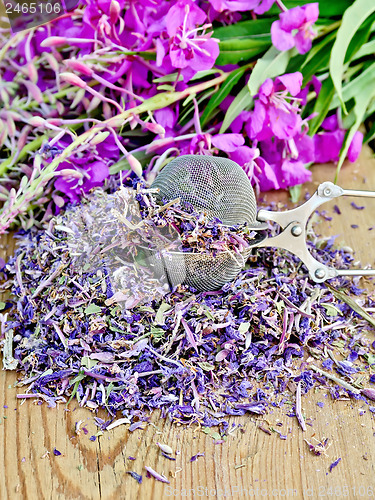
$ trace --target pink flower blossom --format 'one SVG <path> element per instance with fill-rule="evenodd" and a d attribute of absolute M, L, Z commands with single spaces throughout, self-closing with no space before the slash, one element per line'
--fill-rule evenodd
<path fill-rule="evenodd" d="M 332 161 L 335 162 L 339 160 L 340 154 L 343 144 L 345 136 L 345 130 L 340 128 L 337 116 L 334 114 L 325 119 L 322 124 L 323 132 L 317 134 L 313 137 L 315 148 L 315 163 L 327 163 Z M 356 162 L 361 151 L 363 139 L 363 134 L 359 131 L 357 131 L 354 136 L 349 147 L 347 157 L 350 162 Z"/>
<path fill-rule="evenodd" d="M 287 139 L 297 134 L 301 129 L 302 120 L 300 114 L 299 100 L 294 97 L 301 91 L 302 75 L 300 72 L 290 74 L 286 74 L 276 78 L 274 82 L 270 79 L 266 79 L 261 86 L 255 99 L 254 110 L 251 115 L 250 121 L 245 127 L 248 134 L 251 139 L 264 140 L 272 137 L 273 135 L 280 139 Z M 292 97 L 288 96 L 289 93 Z"/>
<path fill-rule="evenodd" d="M 75 161 L 74 169 L 82 175 L 79 178 L 71 175 L 67 176 L 58 176 L 54 184 L 55 189 L 62 192 L 69 200 L 71 202 L 77 202 L 80 200 L 82 193 L 87 193 L 91 188 L 102 185 L 104 181 L 109 175 L 109 167 L 102 161 L 95 161 L 87 165 L 85 160 L 81 158 Z M 62 162 L 57 169 L 58 171 L 68 169 L 72 169 L 72 162 Z"/>
<path fill-rule="evenodd" d="M 313 162 L 315 157 L 314 143 L 311 137 L 304 132 L 298 134 L 294 137 L 287 140 L 280 140 L 276 139 L 263 141 L 259 145 L 263 158 L 271 167 L 277 179 L 279 187 L 273 189 L 285 189 L 292 186 L 305 183 L 311 179 L 311 172 L 306 169 L 306 165 Z"/>
<path fill-rule="evenodd" d="M 212 33 L 205 33 L 205 29 L 212 25 L 207 24 L 203 24 L 207 18 L 206 13 L 190 0 L 180 0 L 170 8 L 166 17 L 167 33 L 170 38 L 167 44 L 161 39 L 156 40 L 157 54 L 157 66 L 164 66 L 169 64 L 174 68 L 179 69 L 185 79 L 190 79 L 196 72 L 211 68 L 219 54 L 219 47 L 216 39 L 211 38 Z"/>
<path fill-rule="evenodd" d="M 109 165 L 119 160 L 119 150 L 114 140 L 113 136 L 110 135 L 102 142 L 96 145 L 92 148 L 78 155 L 70 156 L 69 160 L 63 161 L 57 168 L 58 172 L 64 171 L 69 173 L 66 175 L 61 175 L 57 177 L 54 183 L 54 189 L 63 193 L 65 201 L 73 202 L 77 202 L 81 199 L 82 193 L 86 193 L 94 187 L 103 185 L 104 180 L 109 177 Z M 59 141 L 55 146 L 64 149 L 69 144 L 64 141 Z"/>
<path fill-rule="evenodd" d="M 312 26 L 318 18 L 319 14 L 319 3 L 312 3 L 302 6 L 298 6 L 280 14 L 280 19 L 272 24 L 271 31 L 272 43 L 279 51 L 285 51 L 295 47 L 300 54 L 304 54 L 311 49 L 312 41 L 315 36 Z"/>
<path fill-rule="evenodd" d="M 272 167 L 260 156 L 260 152 L 258 148 L 251 148 L 247 146 L 241 146 L 231 153 L 230 154 L 230 158 L 241 166 L 254 186 L 260 191 L 268 191 L 272 189 L 280 189 L 280 183 Z"/>

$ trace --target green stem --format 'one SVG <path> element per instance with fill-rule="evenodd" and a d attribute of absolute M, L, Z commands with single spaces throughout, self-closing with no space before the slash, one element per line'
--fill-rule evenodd
<path fill-rule="evenodd" d="M 315 36 L 315 40 L 322 37 L 335 30 L 341 26 L 342 21 L 340 20 L 341 21 L 337 21 L 327 26 L 323 26 L 319 28 L 319 31 L 316 37 Z"/>
<path fill-rule="evenodd" d="M 40 148 L 44 140 L 48 140 L 48 134 L 43 135 L 38 137 L 23 147 L 23 148 L 19 153 L 17 160 L 20 161 L 24 159 L 27 154 L 36 150 Z M 7 172 L 8 168 L 11 164 L 15 157 L 11 156 L 6 159 L 1 163 L 0 168 L 0 178 Z"/>

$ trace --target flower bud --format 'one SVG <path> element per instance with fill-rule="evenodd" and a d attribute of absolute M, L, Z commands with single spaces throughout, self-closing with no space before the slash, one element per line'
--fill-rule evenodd
<path fill-rule="evenodd" d="M 46 123 L 46 120 L 43 118 L 39 116 L 35 116 L 28 120 L 28 122 L 29 124 L 34 127 L 44 127 Z"/>
<path fill-rule="evenodd" d="M 31 97 L 40 105 L 43 101 L 43 95 L 41 91 L 38 86 L 30 81 L 24 80 L 22 80 L 22 82 L 26 87 Z"/>
<path fill-rule="evenodd" d="M 132 171 L 139 177 L 143 177 L 142 176 L 143 171 L 141 163 L 132 155 L 130 153 L 126 158 L 129 163 L 130 166 Z"/>
<path fill-rule="evenodd" d="M 52 54 L 47 52 L 43 52 L 43 55 L 47 61 L 53 71 L 55 71 L 55 73 L 58 73 L 59 69 L 59 65 L 57 59 Z"/>
<path fill-rule="evenodd" d="M 156 123 L 145 123 L 144 125 L 148 130 L 157 135 L 165 136 L 165 128 L 160 125 Z"/>
<path fill-rule="evenodd" d="M 60 176 L 72 178 L 76 178 L 80 179 L 83 178 L 83 174 L 80 172 L 76 170 L 72 169 L 62 169 L 55 172 L 56 177 L 57 176 Z"/>
<path fill-rule="evenodd" d="M 59 46 L 66 45 L 68 42 L 67 38 L 58 36 L 51 36 L 53 37 L 48 37 L 48 38 L 42 41 L 40 45 L 43 47 L 55 47 Z"/>
<path fill-rule="evenodd" d="M 71 60 L 64 61 L 64 64 L 71 69 L 76 71 L 86 76 L 92 76 L 93 72 L 90 68 L 80 61 L 73 59 L 69 59 Z"/>
<path fill-rule="evenodd" d="M 35 66 L 32 62 L 29 62 L 27 65 L 27 70 L 29 78 L 34 84 L 36 84 L 38 80 L 38 74 L 37 70 Z"/>
<path fill-rule="evenodd" d="M 90 142 L 91 145 L 95 145 L 99 144 L 105 140 L 108 136 L 110 133 L 109 131 L 105 131 L 97 134 Z"/>
<path fill-rule="evenodd" d="M 86 88 L 86 84 L 81 78 L 76 75 L 72 73 L 65 72 L 60 74 L 60 78 L 67 83 L 77 86 L 83 89 Z"/>
<path fill-rule="evenodd" d="M 105 102 L 104 101 L 102 107 L 103 111 L 103 114 L 105 119 L 108 120 L 112 117 L 112 111 L 110 106 L 109 103 Z"/>

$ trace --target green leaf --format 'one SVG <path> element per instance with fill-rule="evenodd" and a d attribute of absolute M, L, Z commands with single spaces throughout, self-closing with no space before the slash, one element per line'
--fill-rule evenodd
<path fill-rule="evenodd" d="M 78 374 L 74 379 L 70 381 L 70 386 L 74 384 L 74 386 L 70 397 L 67 403 L 68 406 L 69 404 L 77 392 L 79 384 L 86 376 L 85 372 L 82 370 L 80 370 Z"/>
<path fill-rule="evenodd" d="M 100 307 L 95 304 L 90 304 L 90 305 L 86 307 L 84 311 L 86 315 L 98 313 L 102 312 L 101 311 L 101 307 Z"/>
<path fill-rule="evenodd" d="M 372 88 L 372 83 L 375 77 L 375 62 L 366 69 L 360 73 L 358 77 L 355 78 L 343 87 L 342 93 L 344 102 L 346 102 L 353 98 L 357 96 L 359 92 L 367 91 L 371 92 Z M 336 109 L 339 105 L 339 99 L 337 95 L 335 95 L 330 104 L 329 109 L 330 110 Z"/>
<path fill-rule="evenodd" d="M 221 86 L 219 90 L 213 95 L 207 104 L 201 117 L 201 124 L 202 128 L 204 127 L 211 117 L 212 113 L 216 110 L 222 101 L 228 96 L 232 89 L 238 82 L 243 75 L 246 70 L 246 66 L 235 70 L 231 72 L 225 81 Z"/>
<path fill-rule="evenodd" d="M 271 41 L 265 40 L 262 41 L 258 40 L 237 40 L 233 40 L 219 43 L 220 52 L 218 57 L 215 62 L 216 65 L 236 64 L 240 62 L 248 61 L 255 58 L 267 50 L 267 48 L 271 45 Z"/>
<path fill-rule="evenodd" d="M 364 57 L 368 55 L 373 55 L 375 52 L 375 40 L 363 44 L 355 54 L 354 60 L 357 59 Z"/>
<path fill-rule="evenodd" d="M 299 68 L 294 69 L 294 71 L 301 71 L 303 75 L 303 86 L 307 84 L 311 80 L 312 76 L 323 72 L 327 70 L 329 65 L 330 55 L 334 41 L 337 31 L 334 31 L 323 38 L 321 42 L 313 46 L 313 47 L 307 55 Z M 288 65 L 287 72 L 290 72 Z"/>
<path fill-rule="evenodd" d="M 369 131 L 366 134 L 364 138 L 364 143 L 367 143 L 374 139 L 375 135 L 375 122 L 373 122 L 371 126 Z"/>
<path fill-rule="evenodd" d="M 211 75 L 217 74 L 219 71 L 218 69 L 212 68 L 214 69 L 204 70 L 200 71 L 195 74 L 190 80 L 191 81 L 193 81 L 201 79 Z M 182 78 L 183 80 L 183 77 Z"/>
<path fill-rule="evenodd" d="M 344 302 L 354 311 L 367 321 L 375 328 L 375 319 L 366 312 L 354 299 L 349 296 L 344 292 L 338 290 L 333 287 L 328 283 L 325 283 L 327 287 L 331 290 L 335 297 Z"/>
<path fill-rule="evenodd" d="M 98 360 L 93 360 L 86 356 L 83 356 L 81 360 L 81 366 L 88 368 L 86 369 L 90 369 L 93 368 L 97 363 L 98 365 Z"/>
<path fill-rule="evenodd" d="M 322 0 L 318 0 L 319 6 L 319 14 L 320 18 L 341 16 L 344 12 L 353 2 L 353 0 L 340 0 L 332 1 Z M 284 5 L 289 9 L 299 6 L 305 5 L 307 3 L 306 0 L 284 0 Z M 280 12 L 280 8 L 275 4 L 267 13 L 267 15 L 278 15 Z"/>
<path fill-rule="evenodd" d="M 335 88 L 341 103 L 345 107 L 342 94 L 342 81 L 344 70 L 344 64 L 345 56 L 351 40 L 362 24 L 375 10 L 375 2 L 367 0 L 356 0 L 345 12 L 343 16 L 342 23 L 338 31 L 336 40 L 332 49 L 330 64 L 330 74 Z"/>
<path fill-rule="evenodd" d="M 157 86 L 157 90 L 161 91 L 159 90 L 172 91 L 173 93 L 174 89 L 174 86 L 172 85 L 164 84 Z"/>
<path fill-rule="evenodd" d="M 341 151 L 336 173 L 335 182 L 339 173 L 348 151 L 349 147 L 354 136 L 359 127 L 364 119 L 367 107 L 375 95 L 375 78 L 371 81 L 365 83 L 367 83 L 366 87 L 359 92 L 355 98 L 355 104 L 353 109 L 355 117 L 355 121 L 350 129 L 346 135 L 343 146 Z"/>
<path fill-rule="evenodd" d="M 153 82 L 156 83 L 160 83 L 175 82 L 179 73 L 176 72 L 153 79 Z M 183 81 L 183 76 L 179 74 L 178 81 Z"/>
<path fill-rule="evenodd" d="M 216 61 L 216 65 L 234 64 L 242 61 L 246 61 L 254 58 L 266 50 L 271 44 L 270 30 L 273 19 L 258 19 L 256 20 L 249 20 L 223 27 L 216 28 L 214 31 L 214 37 L 220 40 L 219 45 L 220 53 Z"/>
<path fill-rule="evenodd" d="M 5 308 L 6 304 L 5 302 L 0 301 L 0 310 L 3 310 Z"/>
<path fill-rule="evenodd" d="M 236 39 L 261 39 L 265 37 L 270 37 L 270 30 L 274 19 L 258 19 L 254 20 L 249 20 L 240 22 L 226 26 L 222 26 L 214 29 L 214 37 L 219 39 L 220 41 L 224 41 Z"/>
<path fill-rule="evenodd" d="M 272 46 L 262 58 L 258 60 L 251 74 L 248 84 L 251 96 L 254 96 L 258 91 L 262 83 L 268 78 L 272 78 L 283 74 L 285 71 L 292 53 L 292 49 L 288 51 L 281 52 Z"/>
<path fill-rule="evenodd" d="M 160 325 L 164 324 L 164 312 L 165 312 L 172 308 L 171 307 L 168 303 L 164 302 L 163 302 L 158 309 L 158 310 L 155 316 L 155 323 Z"/>
<path fill-rule="evenodd" d="M 371 32 L 374 22 L 375 18 L 374 14 L 370 15 L 364 22 L 361 27 L 356 33 L 351 40 L 346 53 L 345 59 L 344 63 L 351 61 L 353 57 L 357 52 L 367 41 Z"/>
<path fill-rule="evenodd" d="M 300 198 L 302 185 L 300 184 L 298 185 L 296 185 L 289 188 L 289 191 L 292 203 L 296 203 L 298 202 Z"/>
<path fill-rule="evenodd" d="M 330 108 L 330 104 L 333 98 L 335 91 L 332 80 L 330 77 L 324 81 L 321 90 L 317 99 L 316 100 L 313 112 L 317 114 L 310 122 L 309 127 L 309 135 L 312 136 L 316 133 L 322 122 L 326 116 Z"/>
<path fill-rule="evenodd" d="M 341 311 L 335 306 L 331 304 L 325 303 L 321 303 L 320 305 L 326 309 L 326 315 L 332 317 L 334 317 L 338 315 L 342 315 Z"/>
<path fill-rule="evenodd" d="M 202 369 L 206 371 L 210 371 L 216 368 L 215 367 L 215 366 L 207 362 L 199 362 L 198 364 Z"/>
<path fill-rule="evenodd" d="M 221 127 L 219 133 L 224 133 L 228 128 L 235 118 L 243 111 L 250 108 L 252 105 L 253 100 L 250 94 L 249 90 L 248 85 L 244 85 L 246 86 L 240 91 L 230 105 L 226 113 Z"/>
<path fill-rule="evenodd" d="M 250 327 L 250 322 L 244 322 L 239 325 L 239 329 L 238 330 L 240 334 L 244 334 L 247 333 Z"/>

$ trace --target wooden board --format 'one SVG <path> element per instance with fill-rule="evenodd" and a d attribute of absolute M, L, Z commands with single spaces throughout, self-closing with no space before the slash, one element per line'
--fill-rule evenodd
<path fill-rule="evenodd" d="M 375 419 L 363 402 L 351 401 L 332 401 L 321 392 L 310 393 L 302 399 L 303 411 L 311 425 L 303 433 L 294 418 L 286 417 L 283 412 L 277 410 L 265 417 L 271 425 L 282 422 L 278 429 L 288 437 L 283 441 L 276 432 L 269 436 L 256 428 L 261 421 L 249 416 L 229 419 L 230 424 L 242 424 L 242 430 L 236 428 L 224 444 L 214 444 L 214 439 L 195 428 L 187 428 L 170 424 L 155 413 L 148 428 L 130 433 L 124 425 L 108 432 L 93 442 L 88 438 L 98 431 L 93 421 L 94 414 L 71 403 L 68 411 L 63 405 L 55 409 L 29 401 L 22 405 L 16 398 L 15 373 L 1 371 L 0 379 L 0 499 L 102 499 L 221 498 L 375 498 Z M 367 231 L 375 222 L 375 200 L 365 200 L 366 210 L 355 210 L 349 203 L 364 201 L 342 198 L 335 202 L 341 209 L 342 215 L 320 225 L 322 234 L 343 234 L 340 239 L 357 251 L 357 256 L 365 263 L 375 264 L 375 231 Z M 356 165 L 345 165 L 340 175 L 339 184 L 345 188 L 375 189 L 375 162 L 369 149 L 365 149 Z M 309 187 L 311 192 L 322 180 L 333 180 L 336 167 L 329 165 L 313 167 L 314 181 Z M 317 457 L 310 453 L 304 439 L 314 442 L 314 437 L 320 440 L 327 436 L 332 444 L 325 456 Z M 159 440 L 180 452 L 174 462 L 162 457 L 156 444 Z M 149 466 L 169 477 L 171 484 L 167 485 L 145 477 L 145 465 Z M 14 242 L 5 236 L 1 241 L 9 247 L 0 249 L 0 256 L 12 253 Z M 74 428 L 77 420 L 83 420 L 89 434 L 75 435 Z M 266 200 L 286 200 L 288 195 L 279 192 L 267 194 Z M 142 474 L 144 478 L 141 486 L 127 473 L 128 469 Z M 340 456 L 342 461 L 329 473 L 329 465 Z M 190 458 L 201 451 L 206 455 L 191 463 Z M 54 447 L 62 453 L 58 457 L 53 454 Z M 325 403 L 323 409 L 316 405 L 320 400 Z M 352 229 L 350 224 L 359 224 L 358 228 Z M 128 460 L 130 456 L 136 457 L 135 461 Z"/>

